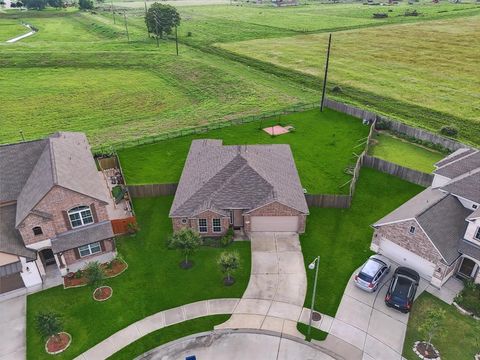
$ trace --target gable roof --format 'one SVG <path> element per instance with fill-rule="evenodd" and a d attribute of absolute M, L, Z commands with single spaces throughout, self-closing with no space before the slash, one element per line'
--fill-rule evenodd
<path fill-rule="evenodd" d="M 451 179 L 453 179 L 463 174 L 467 173 L 476 169 L 480 167 L 480 151 L 476 150 L 472 151 L 467 151 L 463 153 L 464 156 L 457 156 L 462 154 L 460 153 L 454 156 L 455 160 L 447 159 L 449 158 L 443 160 L 449 160 L 433 172 L 434 174 L 441 175 Z M 437 165 L 443 162 L 441 161 Z"/>
<path fill-rule="evenodd" d="M 458 244 L 459 240 L 463 239 L 468 224 L 465 219 L 472 212 L 467 209 L 452 195 L 448 195 L 436 203 L 421 214 L 416 217 L 417 221 L 438 250 L 447 263 L 450 264 L 457 259 L 459 255 Z"/>
<path fill-rule="evenodd" d="M 15 225 L 18 226 L 46 194 L 56 185 L 108 203 L 103 189 L 103 185 L 97 173 L 97 171 L 86 136 L 82 133 L 61 132 L 53 135 L 47 139 L 45 145 L 25 183 L 17 198 L 17 209 Z"/>
<path fill-rule="evenodd" d="M 300 181 L 289 145 L 261 145 L 223 146 L 221 140 L 193 140 L 190 149 L 175 196 L 170 213 L 170 217 L 191 216 L 202 210 L 212 209 L 216 211 L 235 208 L 242 209 L 252 209 L 276 200 L 303 213 L 308 213 L 308 208 Z"/>
<path fill-rule="evenodd" d="M 0 207 L 0 252 L 11 254 L 24 257 L 31 259 L 36 259 L 36 252 L 26 248 L 17 229 L 15 227 L 16 204 L 9 205 Z"/>
<path fill-rule="evenodd" d="M 451 182 L 441 189 L 452 194 L 469 200 L 480 204 L 480 167 L 464 177 L 459 178 Z"/>
<path fill-rule="evenodd" d="M 468 148 L 460 148 L 443 159 L 434 164 L 437 167 L 441 167 L 451 163 L 452 162 L 471 154 L 476 151 L 474 150 L 476 149 Z"/>

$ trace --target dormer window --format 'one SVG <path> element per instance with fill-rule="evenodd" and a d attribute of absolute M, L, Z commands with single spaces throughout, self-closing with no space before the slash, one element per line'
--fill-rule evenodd
<path fill-rule="evenodd" d="M 411 235 L 415 234 L 415 230 L 416 230 L 415 226 L 411 226 L 409 230 L 409 234 L 413 234 Z"/>
<path fill-rule="evenodd" d="M 42 228 L 38 226 L 35 227 L 34 226 L 32 230 L 34 235 L 42 235 L 43 233 Z"/>
<path fill-rule="evenodd" d="M 478 207 L 478 205 L 474 204 L 472 206 L 473 209 L 477 209 Z"/>
<path fill-rule="evenodd" d="M 92 212 L 89 206 L 81 206 L 73 208 L 69 212 L 68 210 L 68 215 L 71 225 L 72 228 L 75 228 L 93 223 L 94 222 L 92 214 Z"/>
<path fill-rule="evenodd" d="M 475 238 L 478 240 L 480 240 L 480 227 L 478 229 L 477 227 L 476 235 L 475 233 Z"/>

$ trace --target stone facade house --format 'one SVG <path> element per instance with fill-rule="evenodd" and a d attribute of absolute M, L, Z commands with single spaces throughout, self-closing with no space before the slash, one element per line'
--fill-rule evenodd
<path fill-rule="evenodd" d="M 374 224 L 374 233 L 371 245 L 372 250 L 387 256 L 401 265 L 411 267 L 435 286 L 440 287 L 453 275 L 463 278 L 473 279 L 476 283 L 480 281 L 480 151 L 473 149 L 461 149 L 435 164 L 434 178 L 431 186 Z"/>
<path fill-rule="evenodd" d="M 87 261 L 94 260 L 107 261 L 113 258 L 115 253 L 115 242 L 109 215 L 108 206 L 113 202 L 106 182 L 97 168 L 85 134 L 60 132 L 41 140 L 0 146 L 0 293 L 24 286 L 30 287 L 40 285 L 48 272 L 64 275 L 70 271 L 75 271 L 84 266 Z"/>
<path fill-rule="evenodd" d="M 178 230 L 185 226 L 196 230 L 203 236 L 222 236 L 231 228 L 247 235 L 252 232 L 261 231 L 290 232 L 304 233 L 308 207 L 289 145 L 258 145 L 224 146 L 221 140 L 194 140 L 191 145 L 170 212 L 174 230 Z"/>

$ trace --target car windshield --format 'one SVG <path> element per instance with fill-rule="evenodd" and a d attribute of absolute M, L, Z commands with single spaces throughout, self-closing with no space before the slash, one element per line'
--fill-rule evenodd
<path fill-rule="evenodd" d="M 392 289 L 392 297 L 397 301 L 401 301 L 403 302 L 407 300 L 410 288 L 412 283 L 411 279 L 402 276 L 398 276 L 395 281 L 394 285 Z"/>
<path fill-rule="evenodd" d="M 370 282 L 374 279 L 373 278 L 382 267 L 384 265 L 381 262 L 371 258 L 365 264 L 361 271 L 360 270 L 359 278 L 365 281 Z"/>

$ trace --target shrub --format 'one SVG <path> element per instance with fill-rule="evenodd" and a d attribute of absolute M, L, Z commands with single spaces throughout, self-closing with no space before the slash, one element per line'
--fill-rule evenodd
<path fill-rule="evenodd" d="M 192 36 L 192 32 L 190 31 L 187 32 L 187 37 L 191 37 Z"/>
<path fill-rule="evenodd" d="M 75 278 L 77 279 L 79 279 L 83 276 L 83 272 L 81 270 L 77 270 L 79 271 L 75 272 Z"/>
<path fill-rule="evenodd" d="M 173 234 L 168 244 L 169 248 L 175 248 L 180 250 L 185 257 L 183 264 L 186 268 L 190 263 L 188 257 L 196 251 L 201 244 L 202 240 L 199 233 L 189 228 L 183 228 Z"/>
<path fill-rule="evenodd" d="M 222 246 L 226 247 L 227 246 L 233 241 L 234 232 L 232 228 L 229 228 L 226 234 L 221 238 L 221 242 Z"/>
<path fill-rule="evenodd" d="M 332 93 L 342 93 L 342 90 L 340 86 L 337 85 L 332 88 Z"/>
<path fill-rule="evenodd" d="M 444 135 L 453 137 L 457 135 L 458 133 L 458 129 L 456 126 L 452 125 L 444 125 L 446 126 L 442 126 L 440 130 L 440 133 Z"/>
<path fill-rule="evenodd" d="M 236 270 L 240 268 L 240 254 L 236 251 L 231 252 L 223 251 L 219 256 L 217 260 L 217 264 L 218 264 L 222 273 L 227 275 L 225 280 L 226 284 L 230 285 L 233 283 L 233 279 L 231 278 L 231 274 L 235 272 Z"/>
<path fill-rule="evenodd" d="M 52 312 L 48 312 L 44 313 L 38 313 L 35 317 L 35 322 L 36 328 L 39 333 L 45 340 L 53 336 L 55 337 L 59 333 L 63 331 L 63 322 L 60 315 Z"/>
<path fill-rule="evenodd" d="M 376 122 L 375 127 L 376 130 L 388 130 L 390 128 L 390 124 L 384 120 L 380 119 L 379 118 Z"/>
<path fill-rule="evenodd" d="M 99 262 L 97 261 L 92 261 L 94 262 L 89 262 L 84 269 L 87 281 L 87 283 L 93 287 L 94 288 L 100 287 L 105 279 L 105 275 L 103 270 Z"/>
<path fill-rule="evenodd" d="M 388 18 L 388 14 L 386 13 L 374 13 L 373 16 L 374 19 L 377 19 Z"/>

